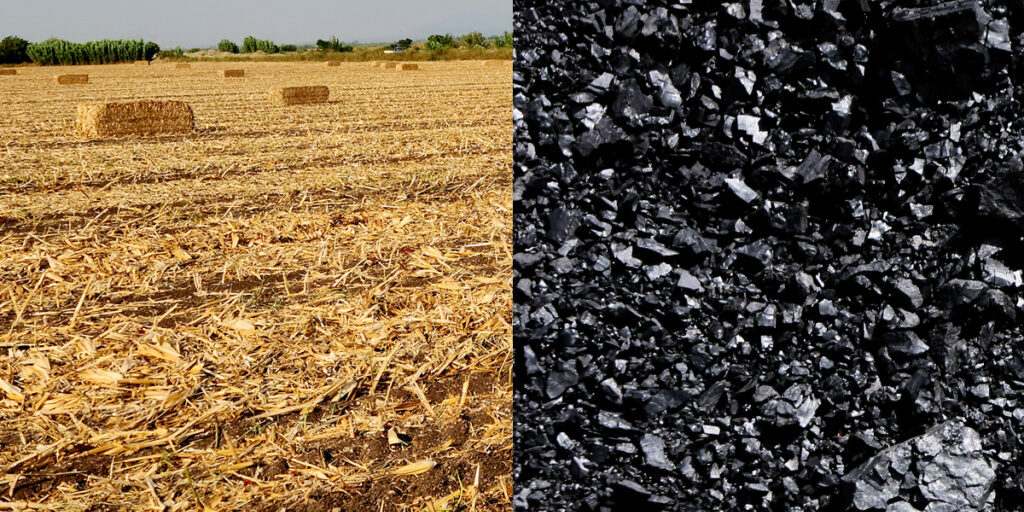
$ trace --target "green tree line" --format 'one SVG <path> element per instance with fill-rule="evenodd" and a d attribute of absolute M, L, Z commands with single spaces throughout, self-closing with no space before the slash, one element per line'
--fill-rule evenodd
<path fill-rule="evenodd" d="M 106 40 L 77 43 L 59 39 L 50 39 L 37 43 L 31 43 L 17 36 L 9 36 L 0 41 L 0 64 L 16 64 L 30 61 L 45 65 L 101 64 L 142 60 L 150 60 L 161 51 L 157 44 L 141 40 Z M 473 32 L 457 37 L 450 34 L 435 34 L 428 37 L 422 46 L 426 50 L 443 53 L 448 48 L 508 48 L 513 46 L 513 34 L 507 31 L 501 35 L 486 37 L 481 32 Z M 298 47 L 291 45 L 278 46 L 274 41 L 258 39 L 249 35 L 243 41 L 241 46 L 227 39 L 221 40 L 217 47 L 220 51 L 234 53 L 250 53 L 260 51 L 272 54 L 298 51 Z M 318 39 L 315 46 L 318 51 L 353 52 L 353 46 L 343 44 L 336 36 L 326 40 Z M 413 47 L 413 39 L 402 39 L 393 45 L 398 48 L 409 49 Z M 181 56 L 181 49 L 175 49 L 173 54 Z"/>
<path fill-rule="evenodd" d="M 280 47 L 272 41 L 268 40 L 261 40 L 249 35 L 243 40 L 243 44 L 241 48 L 242 53 L 250 53 L 260 51 L 267 53 L 280 53 Z"/>
<path fill-rule="evenodd" d="M 43 42 L 26 44 L 24 52 L 26 57 L 33 62 L 48 65 L 102 64 L 143 60 L 149 60 L 159 52 L 159 45 L 141 40 L 106 40 L 78 43 L 57 39 L 49 39 Z"/>
<path fill-rule="evenodd" d="M 448 48 L 467 47 L 471 48 L 475 47 L 486 48 L 491 47 L 504 48 L 513 46 L 513 33 L 506 31 L 501 35 L 488 38 L 479 32 L 471 32 L 457 38 L 449 34 L 435 34 L 428 37 L 425 42 L 424 49 L 435 51 Z"/>

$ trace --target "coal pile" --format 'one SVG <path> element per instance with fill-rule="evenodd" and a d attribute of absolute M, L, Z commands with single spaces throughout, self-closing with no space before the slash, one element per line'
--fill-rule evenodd
<path fill-rule="evenodd" d="M 1024 501 L 1024 461 L 1019 431 L 1024 428 L 1024 336 L 1017 318 L 1024 313 L 1024 179 L 1021 94 L 1024 1 L 805 0 L 728 2 L 600 0 L 576 2 L 516 2 L 514 252 L 516 365 L 515 500 L 516 510 L 832 510 L 943 511 L 1020 510 Z"/>

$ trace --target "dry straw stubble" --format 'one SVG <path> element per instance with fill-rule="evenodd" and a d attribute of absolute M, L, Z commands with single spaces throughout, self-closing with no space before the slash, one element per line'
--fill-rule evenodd
<path fill-rule="evenodd" d="M 298 87 L 291 87 L 275 88 L 270 91 L 270 101 L 279 105 L 291 105 L 302 104 L 323 103 L 327 101 L 329 97 L 329 89 L 325 86 L 302 86 Z"/>
<path fill-rule="evenodd" d="M 80 134 L 91 137 L 134 135 L 148 135 L 192 132 L 195 128 L 194 115 L 190 106 L 182 101 L 165 100 L 161 101 L 146 100 L 132 102 L 79 104 L 76 126 Z"/>
<path fill-rule="evenodd" d="M 222 76 L 228 78 L 232 78 L 244 77 L 245 73 L 244 69 L 228 69 L 222 71 Z"/>
<path fill-rule="evenodd" d="M 5 75 L 15 75 L 17 74 L 17 70 L 15 69 L 0 69 L 0 76 Z"/>
<path fill-rule="evenodd" d="M 56 83 L 64 85 L 69 84 L 87 84 L 89 80 L 88 74 L 63 74 L 61 75 L 57 75 L 55 78 Z"/>
<path fill-rule="evenodd" d="M 83 88 L 9 87 L 37 75 L 32 67 L 0 84 L 0 147 L 5 147 L 0 183 L 0 269 L 0 378 L 13 386 L 0 394 L 0 474 L 0 497 L 68 507 L 115 502 L 128 509 L 296 510 L 317 505 L 359 512 L 380 512 L 380 496 L 387 496 L 386 510 L 450 509 L 481 467 L 477 512 L 511 512 L 512 504 L 512 221 L 512 76 L 465 62 L 437 62 L 428 65 L 433 87 L 413 87 L 426 74 L 400 73 L 387 79 L 364 65 L 339 68 L 270 62 L 247 62 L 245 79 L 220 78 L 216 73 L 243 63 L 211 65 L 208 73 L 161 72 L 124 65 L 52 72 L 89 72 L 94 80 Z M 138 138 L 71 138 L 58 112 L 73 120 L 79 102 L 186 98 L 204 134 Z M 272 107 L 263 96 L 274 86 L 329 85 L 332 104 Z M 396 475 L 392 471 L 425 459 L 438 465 L 422 474 Z M 385 424 L 410 438 L 405 446 L 386 445 Z M 396 486 L 410 491 L 387 495 Z"/>

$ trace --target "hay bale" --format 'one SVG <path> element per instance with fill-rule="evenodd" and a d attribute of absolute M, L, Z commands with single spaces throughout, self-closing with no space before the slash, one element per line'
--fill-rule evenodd
<path fill-rule="evenodd" d="M 329 67 L 337 67 L 341 65 L 340 61 L 327 61 L 326 65 Z"/>
<path fill-rule="evenodd" d="M 329 96 L 329 89 L 325 86 L 302 86 L 298 87 L 293 87 L 275 88 L 270 91 L 270 101 L 279 105 L 309 104 L 314 103 L 323 103 L 327 101 Z"/>
<path fill-rule="evenodd" d="M 188 63 L 176 63 L 175 66 L 176 69 L 190 69 L 191 65 Z"/>
<path fill-rule="evenodd" d="M 61 84 L 88 84 L 88 74 L 64 74 L 55 76 L 56 83 Z"/>
<path fill-rule="evenodd" d="M 193 112 L 189 105 L 182 101 L 166 100 L 145 100 L 129 102 L 80 104 L 75 128 L 83 135 L 93 137 L 131 135 L 148 135 L 192 132 L 195 128 Z"/>
<path fill-rule="evenodd" d="M 398 63 L 392 61 L 388 61 L 383 63 L 382 67 L 389 69 L 393 69 L 397 67 Z"/>
<path fill-rule="evenodd" d="M 398 64 L 397 69 L 402 71 L 411 70 L 418 70 L 418 64 L 412 63 L 400 63 L 402 64 Z"/>
<path fill-rule="evenodd" d="M 223 77 L 244 77 L 245 73 L 244 69 L 228 69 L 222 71 Z"/>
<path fill-rule="evenodd" d="M 14 69 L 0 69 L 0 75 L 16 75 L 18 70 Z"/>
<path fill-rule="evenodd" d="M 484 61 L 485 66 L 503 66 L 510 61 L 498 60 L 486 60 L 488 61 Z"/>

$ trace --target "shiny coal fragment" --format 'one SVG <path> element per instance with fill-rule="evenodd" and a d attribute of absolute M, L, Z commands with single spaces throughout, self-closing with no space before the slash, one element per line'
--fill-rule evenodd
<path fill-rule="evenodd" d="M 556 398 L 562 395 L 568 389 L 575 385 L 578 381 L 578 376 L 576 372 L 570 369 L 563 371 L 553 371 L 548 374 L 547 383 L 547 396 L 550 398 Z"/>
<path fill-rule="evenodd" d="M 749 203 L 756 199 L 759 196 L 757 192 L 746 185 L 743 180 L 730 178 L 725 180 L 728 187 L 736 197 L 744 202 Z"/>
<path fill-rule="evenodd" d="M 981 436 L 974 429 L 964 426 L 962 420 L 951 420 L 928 429 L 925 433 L 884 449 L 842 477 L 845 492 L 850 496 L 849 510 L 921 510 L 925 511 L 954 510 L 968 512 L 994 511 L 994 496 L 992 492 L 995 482 L 997 464 L 984 453 Z"/>

